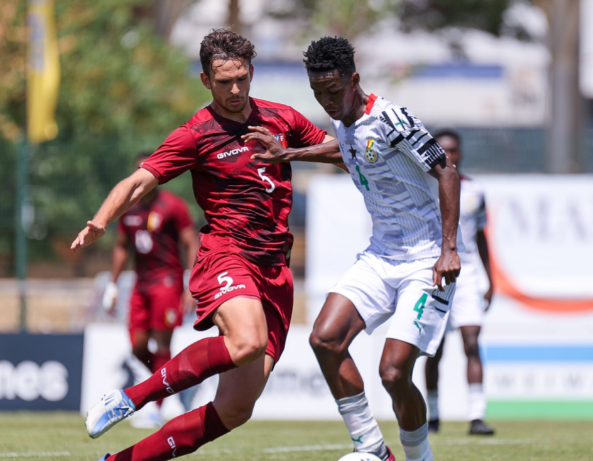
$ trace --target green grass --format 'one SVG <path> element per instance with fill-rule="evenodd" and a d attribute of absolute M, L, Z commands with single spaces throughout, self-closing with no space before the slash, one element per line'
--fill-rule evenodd
<path fill-rule="evenodd" d="M 496 437 L 482 438 L 466 436 L 467 423 L 443 423 L 441 433 L 430 438 L 436 461 L 488 460 L 521 461 L 593 460 L 593 422 L 496 421 L 494 425 L 497 431 Z M 80 415 L 65 413 L 22 413 L 0 413 L 0 459 L 21 459 L 45 461 L 56 459 L 71 461 L 96 461 L 107 452 L 113 453 L 126 447 L 148 435 L 151 431 L 132 429 L 125 421 L 98 440 L 91 440 L 87 435 Z M 299 460 L 334 461 L 349 451 L 349 439 L 341 422 L 269 422 L 253 421 L 213 443 L 206 445 L 199 452 L 182 459 L 194 460 L 223 461 L 295 461 Z M 381 427 L 398 460 L 405 461 L 399 441 L 397 425 L 392 422 L 382 422 Z M 291 447 L 295 451 L 286 451 L 286 447 Z"/>

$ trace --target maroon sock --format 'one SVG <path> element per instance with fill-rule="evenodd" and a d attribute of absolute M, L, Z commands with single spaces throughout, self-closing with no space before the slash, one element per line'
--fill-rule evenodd
<path fill-rule="evenodd" d="M 137 410 L 143 407 L 147 402 L 159 400 L 198 384 L 210 376 L 235 368 L 225 344 L 223 336 L 207 338 L 192 344 L 170 360 L 147 380 L 139 384 L 124 390 L 126 394 L 133 402 Z"/>
<path fill-rule="evenodd" d="M 153 355 L 152 370 L 150 370 L 154 373 L 161 369 L 168 361 L 172 360 L 171 359 L 171 354 L 169 349 L 165 352 L 160 352 Z M 159 407 L 162 405 L 163 399 L 160 399 L 155 402 Z"/>
<path fill-rule="evenodd" d="M 229 432 L 220 419 L 211 401 L 209 404 L 184 414 L 166 423 L 160 430 L 131 447 L 117 454 L 108 457 L 106 461 L 163 461 L 189 454 L 195 451 L 203 445 Z"/>

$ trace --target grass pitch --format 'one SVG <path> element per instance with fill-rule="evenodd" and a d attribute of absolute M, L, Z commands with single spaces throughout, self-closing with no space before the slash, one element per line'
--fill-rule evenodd
<path fill-rule="evenodd" d="M 516 422 L 495 421 L 493 425 L 497 431 L 497 436 L 485 438 L 466 436 L 467 423 L 443 423 L 440 434 L 430 437 L 436 461 L 485 460 L 526 461 L 555 461 L 559 460 L 586 461 L 593 460 L 593 422 Z M 69 413 L 22 413 L 0 413 L 0 459 L 22 459 L 44 461 L 58 460 L 73 461 L 96 461 L 107 452 L 114 453 L 149 435 L 151 431 L 132 429 L 127 422 L 123 422 L 99 439 L 91 440 L 86 433 L 81 416 Z M 228 435 L 204 447 L 196 453 L 182 459 L 212 461 L 287 461 L 306 460 L 335 461 L 352 449 L 349 438 L 341 422 L 272 422 L 252 421 Z M 381 428 L 398 461 L 405 460 L 399 441 L 397 425 L 392 422 L 381 422 Z"/>

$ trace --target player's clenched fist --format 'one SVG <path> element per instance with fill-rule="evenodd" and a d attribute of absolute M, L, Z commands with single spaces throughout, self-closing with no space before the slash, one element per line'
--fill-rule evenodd
<path fill-rule="evenodd" d="M 456 279 L 459 275 L 461 267 L 459 256 L 456 251 L 450 251 L 442 254 L 437 261 L 433 268 L 433 285 L 438 287 L 439 291 L 444 291 L 442 280 L 445 279 L 445 284 L 448 285 L 455 282 Z"/>
<path fill-rule="evenodd" d="M 97 240 L 104 235 L 105 231 L 105 227 L 94 223 L 91 221 L 87 221 L 87 225 L 78 235 L 76 239 L 72 242 L 71 246 L 71 250 L 75 251 L 80 248 L 87 246 Z"/>

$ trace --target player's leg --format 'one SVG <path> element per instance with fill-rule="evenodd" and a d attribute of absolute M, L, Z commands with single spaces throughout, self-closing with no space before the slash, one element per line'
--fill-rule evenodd
<path fill-rule="evenodd" d="M 478 339 L 481 327 L 477 325 L 460 326 L 461 333 L 463 340 L 465 353 L 467 357 L 467 376 L 469 392 L 469 406 L 470 434 L 481 435 L 493 435 L 495 431 L 483 422 L 486 410 L 486 401 L 483 390 L 483 370 L 479 347 Z"/>
<path fill-rule="evenodd" d="M 348 350 L 352 341 L 365 327 L 365 323 L 351 301 L 343 295 L 336 293 L 330 293 L 320 313 L 315 322 L 310 338 L 310 342 L 333 396 L 336 400 L 364 393 L 364 385 L 360 374 Z"/>
<path fill-rule="evenodd" d="M 362 378 L 348 350 L 353 339 L 364 329 L 371 331 L 391 315 L 395 291 L 385 283 L 377 271 L 382 263 L 380 258 L 365 253 L 343 277 L 328 297 L 315 323 L 310 341 L 329 386 L 357 451 L 375 454 L 383 459 L 394 459 L 384 442 L 379 426 L 373 417 L 365 395 Z"/>
<path fill-rule="evenodd" d="M 428 428 L 425 402 L 420 392 L 412 381 L 412 372 L 416 359 L 421 355 L 434 356 L 443 338 L 449 315 L 449 307 L 455 291 L 455 284 L 447 285 L 443 293 L 432 286 L 432 268 L 436 259 L 425 259 L 399 265 L 393 269 L 393 279 L 398 288 L 398 297 L 395 313 L 391 320 L 386 342 L 380 365 L 380 372 L 383 384 L 393 400 L 393 407 L 400 426 L 400 438 L 408 461 L 432 461 L 433 457 L 428 438 Z"/>
<path fill-rule="evenodd" d="M 242 297 L 235 297 L 223 303 L 214 311 L 212 321 L 220 328 L 221 336 L 203 339 L 189 346 L 168 362 L 158 371 L 145 381 L 127 389 L 114 391 L 104 396 L 102 400 L 89 411 L 86 423 L 89 434 L 96 438 L 108 430 L 115 424 L 129 416 L 149 402 L 156 401 L 200 383 L 212 375 L 224 372 L 253 361 L 264 354 L 268 343 L 266 320 L 261 302 L 257 299 Z"/>
<path fill-rule="evenodd" d="M 132 354 L 151 371 L 154 358 L 148 347 L 150 336 L 150 307 L 149 302 L 145 294 L 134 287 L 130 299 L 130 305 L 129 318 L 128 322 L 130 338 L 132 346 Z"/>
<path fill-rule="evenodd" d="M 251 416 L 255 403 L 261 394 L 273 367 L 274 362 L 271 355 L 261 355 L 254 361 L 221 375 L 218 390 L 214 401 L 205 406 L 182 415 L 165 424 L 159 431 L 120 453 L 107 457 L 107 461 L 141 461 L 156 460 L 163 461 L 189 454 L 195 451 L 201 446 L 227 433 L 231 430 L 245 423 Z"/>
<path fill-rule="evenodd" d="M 187 347 L 150 378 L 144 382 L 125 390 L 134 405 L 138 409 L 148 402 L 167 397 L 197 384 L 211 376 L 251 362 L 264 354 L 267 346 L 267 329 L 265 316 L 261 302 L 257 299 L 241 297 L 235 297 L 225 302 L 214 311 L 212 321 L 219 328 L 221 336 L 203 339 Z"/>
<path fill-rule="evenodd" d="M 423 396 L 413 382 L 412 377 L 413 368 L 420 351 L 416 346 L 399 340 L 387 339 L 381 360 L 380 373 L 383 385 L 392 398 L 393 406 L 400 428 L 400 438 L 406 454 L 406 461 L 432 461 L 433 457 L 428 440 L 428 428 L 426 418 L 426 407 Z"/>
<path fill-rule="evenodd" d="M 434 433 L 438 432 L 440 423 L 439 415 L 438 400 L 439 365 L 442 355 L 445 341 L 444 337 L 434 357 L 428 357 L 425 366 L 425 378 L 427 393 L 428 415 L 428 431 Z"/>

